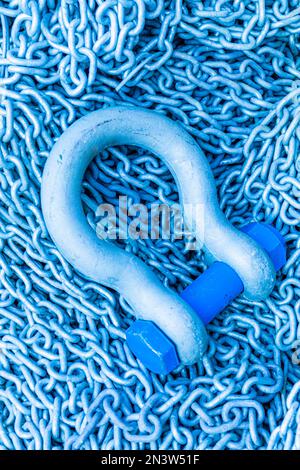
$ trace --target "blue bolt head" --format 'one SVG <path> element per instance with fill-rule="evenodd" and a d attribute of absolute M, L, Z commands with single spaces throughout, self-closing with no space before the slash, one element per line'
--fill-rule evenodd
<path fill-rule="evenodd" d="M 253 239 L 267 252 L 273 263 L 276 271 L 282 268 L 286 262 L 286 250 L 285 241 L 283 237 L 279 231 L 269 224 L 263 223 L 252 222 L 241 228 L 241 230 L 249 235 Z"/>
<path fill-rule="evenodd" d="M 175 346 L 167 336 L 151 321 L 140 320 L 136 320 L 126 332 L 126 340 L 129 347 L 133 353 L 143 364 L 147 368 L 153 372 L 158 374 L 162 374 L 166 375 L 179 365 L 179 361 Z"/>

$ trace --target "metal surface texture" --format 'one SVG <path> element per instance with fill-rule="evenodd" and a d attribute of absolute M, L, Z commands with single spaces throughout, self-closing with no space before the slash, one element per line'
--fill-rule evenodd
<path fill-rule="evenodd" d="M 299 100 L 300 93 L 299 44 L 300 13 L 298 1 L 198 1 L 188 0 L 84 1 L 12 1 L 0 2 L 0 281 L 0 449 L 300 449 L 299 294 L 300 219 Z M 124 298 L 89 280 L 66 262 L 47 234 L 41 211 L 40 198 L 41 179 L 47 158 L 57 139 L 78 119 L 96 109 L 117 106 L 123 103 L 150 109 L 179 122 L 196 141 L 208 159 L 215 179 L 221 210 L 236 227 L 253 220 L 271 223 L 284 235 L 288 249 L 288 257 L 270 297 L 261 301 L 237 300 L 209 326 L 209 345 L 202 364 L 184 367 L 165 377 L 149 373 L 131 354 L 125 343 L 124 332 L 132 320 L 132 311 Z M 86 216 L 92 228 L 97 224 L 96 209 L 103 200 L 113 204 L 122 193 L 132 200 L 146 203 L 178 201 L 176 184 L 166 166 L 151 152 L 124 146 L 104 150 L 90 165 L 84 178 L 82 200 Z M 136 240 L 121 246 L 128 252 L 136 255 L 153 269 L 164 285 L 179 292 L 207 268 L 203 252 L 187 252 L 183 242 Z"/>

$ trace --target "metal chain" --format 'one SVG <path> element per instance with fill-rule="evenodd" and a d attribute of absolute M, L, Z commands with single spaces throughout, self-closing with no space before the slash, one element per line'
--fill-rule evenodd
<path fill-rule="evenodd" d="M 300 60 L 299 50 L 300 12 L 298 0 L 236 0 L 232 2 L 221 0 L 5 0 L 0 3 L 0 329 L 0 449 L 300 449 L 299 343 L 300 327 L 299 275 L 300 255 L 299 220 Z M 209 326 L 210 344 L 203 365 L 182 368 L 164 378 L 149 373 L 132 355 L 126 346 L 124 331 L 133 318 L 127 302 L 107 289 L 87 280 L 66 263 L 47 235 L 40 207 L 39 190 L 44 163 L 55 141 L 72 122 L 89 111 L 124 102 L 157 110 L 180 122 L 195 138 L 209 159 L 215 176 L 222 209 L 233 223 L 239 225 L 253 219 L 274 224 L 285 237 L 288 245 L 288 259 L 271 297 L 266 302 L 254 303 L 239 298 Z M 177 202 L 175 181 L 157 157 L 133 148 L 112 148 L 91 163 L 85 178 L 82 197 L 87 217 L 92 227 L 97 223 L 96 210 L 100 202 L 116 203 L 120 195 L 126 195 L 133 202 Z M 150 265 L 167 285 L 179 291 L 206 268 L 202 253 L 186 251 L 184 241 L 152 240 L 132 240 L 122 245 Z"/>

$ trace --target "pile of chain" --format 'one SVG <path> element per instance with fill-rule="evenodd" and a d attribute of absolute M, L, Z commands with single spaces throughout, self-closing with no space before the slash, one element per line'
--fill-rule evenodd
<path fill-rule="evenodd" d="M 298 0 L 80 0 L 1 0 L 0 5 L 0 407 L 0 449 L 300 449 L 300 283 L 300 212 L 299 151 L 300 129 L 300 10 Z M 92 110 L 124 102 L 159 111 L 178 121 L 194 136 L 209 160 L 215 176 L 222 209 L 236 226 L 253 220 L 270 222 L 279 229 L 287 241 L 288 261 L 278 276 L 276 287 L 267 302 L 250 302 L 239 298 L 209 326 L 210 342 L 203 364 L 178 369 L 166 377 L 151 374 L 132 356 L 125 343 L 124 331 L 134 317 L 125 300 L 107 289 L 84 278 L 64 260 L 48 236 L 40 209 L 40 185 L 44 164 L 55 141 L 70 124 Z M 135 202 L 177 201 L 178 195 L 174 181 L 165 166 L 154 156 L 133 148 L 112 148 L 96 158 L 87 171 L 82 197 L 89 222 L 95 227 L 97 206 L 103 201 L 116 204 L 120 194 Z M 186 251 L 184 241 L 150 240 L 129 240 L 124 245 L 151 266 L 167 286 L 180 290 L 205 269 L 202 253 Z"/>

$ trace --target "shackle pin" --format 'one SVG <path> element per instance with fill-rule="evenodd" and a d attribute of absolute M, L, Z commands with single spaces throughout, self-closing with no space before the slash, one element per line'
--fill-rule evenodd
<path fill-rule="evenodd" d="M 193 309 L 199 316 L 205 325 L 209 323 L 237 297 L 243 292 L 244 288 L 242 280 L 236 272 L 227 264 L 216 260 L 199 276 L 181 292 L 181 296 Z M 128 344 L 131 350 L 149 370 L 163 374 L 169 373 L 180 365 L 175 346 L 170 339 L 151 322 L 143 320 L 136 320 L 127 330 L 126 335 Z M 239 229 L 247 234 L 265 250 L 271 259 L 276 271 L 280 270 L 286 262 L 286 253 L 285 242 L 281 234 L 272 226 L 267 224 L 252 222 Z"/>

